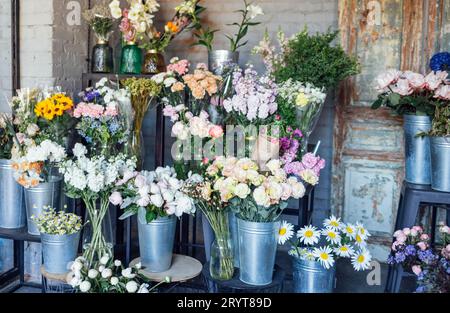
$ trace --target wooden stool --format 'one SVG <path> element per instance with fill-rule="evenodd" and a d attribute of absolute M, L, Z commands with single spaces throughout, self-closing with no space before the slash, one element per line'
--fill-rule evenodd
<path fill-rule="evenodd" d="M 68 272 L 64 274 L 55 274 L 49 273 L 45 270 L 44 265 L 41 265 L 40 270 L 42 276 L 43 286 L 43 293 L 73 293 L 76 291 L 68 284 L 67 279 Z"/>
<path fill-rule="evenodd" d="M 428 185 L 418 185 L 409 183 L 405 181 L 402 187 L 396 222 L 395 231 L 407 227 L 411 228 L 415 224 L 419 211 L 420 205 L 427 205 L 432 207 L 432 219 L 430 236 L 431 238 L 431 243 L 434 243 L 436 223 L 436 206 L 445 205 L 447 208 L 447 225 L 450 225 L 450 197 L 450 193 L 447 193 L 434 190 Z M 405 274 L 402 267 L 398 265 L 390 265 L 385 292 L 391 292 L 398 293 L 399 291 L 402 279 Z"/>
<path fill-rule="evenodd" d="M 138 272 L 150 280 L 150 281 L 158 283 L 164 281 L 168 277 L 170 277 L 170 283 L 175 283 L 170 289 L 174 288 L 181 283 L 191 280 L 200 275 L 202 271 L 202 264 L 197 260 L 191 257 L 183 255 L 175 254 L 173 256 L 171 268 L 164 272 L 157 273 L 151 272 L 144 268 Z M 136 258 L 130 262 L 130 267 L 134 266 L 140 262 L 140 258 Z"/>

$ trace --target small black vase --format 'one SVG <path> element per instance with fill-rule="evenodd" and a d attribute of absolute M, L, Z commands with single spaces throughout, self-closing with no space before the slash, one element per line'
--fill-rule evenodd
<path fill-rule="evenodd" d="M 113 49 L 109 46 L 108 42 L 103 41 L 99 41 L 93 48 L 92 57 L 92 67 L 91 69 L 92 73 L 112 73 L 114 69 L 113 54 Z"/>

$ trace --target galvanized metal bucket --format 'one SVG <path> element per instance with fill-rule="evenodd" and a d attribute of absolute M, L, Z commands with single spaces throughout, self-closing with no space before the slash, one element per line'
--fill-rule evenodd
<path fill-rule="evenodd" d="M 60 210 L 61 201 L 62 181 L 62 177 L 52 176 L 49 182 L 45 183 L 42 183 L 35 187 L 29 188 L 25 188 L 25 199 L 26 209 L 28 224 L 28 233 L 32 235 L 38 235 L 40 234 L 38 229 L 31 218 L 33 215 L 37 217 L 42 213 L 44 207 L 51 207 L 58 211 Z"/>
<path fill-rule="evenodd" d="M 335 266 L 328 269 L 324 268 L 319 262 L 306 260 L 301 259 L 297 257 L 292 257 L 293 267 L 293 271 L 294 293 L 332 293 L 335 286 Z"/>
<path fill-rule="evenodd" d="M 147 271 L 157 273 L 164 272 L 170 269 L 172 262 L 173 250 L 176 226 L 177 220 L 175 216 L 165 217 L 161 217 L 147 224 L 145 220 L 145 212 L 143 218 L 139 212 L 138 217 L 138 224 L 139 242 L 141 263 L 145 267 Z"/>
<path fill-rule="evenodd" d="M 238 51 L 234 52 L 227 50 L 213 50 L 208 53 L 208 64 L 209 70 L 215 74 L 215 75 L 219 75 L 223 74 L 226 65 L 230 63 L 236 63 L 236 65 L 239 61 L 239 53 Z"/>
<path fill-rule="evenodd" d="M 415 184 L 422 184 L 427 185 L 431 184 L 431 169 L 430 140 L 428 136 L 423 136 L 417 137 L 418 134 L 423 132 L 427 133 L 431 128 L 431 118 L 428 116 L 404 115 L 404 125 L 405 147 L 405 181 Z"/>
<path fill-rule="evenodd" d="M 54 274 L 63 274 L 69 272 L 68 264 L 73 261 L 77 257 L 77 253 L 80 237 L 80 232 L 68 235 L 53 235 L 41 233 L 41 238 L 42 248 L 44 267 L 46 272 Z"/>
<path fill-rule="evenodd" d="M 14 177 L 14 171 L 11 165 L 12 164 L 11 160 L 0 159 L 0 228 L 15 229 L 23 228 L 26 224 L 26 217 L 23 187 L 17 183 Z"/>
<path fill-rule="evenodd" d="M 240 264 L 239 257 L 239 235 L 237 218 L 235 213 L 233 212 L 229 212 L 229 223 L 231 239 L 233 247 L 233 251 L 234 265 L 235 268 L 239 268 L 239 262 Z"/>
<path fill-rule="evenodd" d="M 432 177 L 432 184 L 431 182 L 432 189 L 445 192 L 450 192 L 450 137 L 431 137 L 431 155 Z"/>
<path fill-rule="evenodd" d="M 277 246 L 278 233 L 280 226 L 280 222 L 263 223 L 249 222 L 238 218 L 239 253 L 240 257 L 240 280 L 247 284 L 261 286 L 271 284 L 273 276 Z"/>

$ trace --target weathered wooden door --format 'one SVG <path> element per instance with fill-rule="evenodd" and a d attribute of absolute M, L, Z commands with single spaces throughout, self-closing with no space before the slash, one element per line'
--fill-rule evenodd
<path fill-rule="evenodd" d="M 391 115 L 390 111 L 384 109 L 375 111 L 370 109 L 371 102 L 378 96 L 373 87 L 374 78 L 380 73 L 389 68 L 427 72 L 429 59 L 435 52 L 450 50 L 450 0 L 339 0 L 339 25 L 341 32 L 341 43 L 348 52 L 358 56 L 362 66 L 362 73 L 356 77 L 343 83 L 337 94 L 334 139 L 332 194 L 332 205 L 334 212 L 351 222 L 362 220 L 373 235 L 370 247 L 376 259 L 384 261 L 388 253 L 395 221 L 400 190 L 404 175 L 404 163 L 402 119 Z"/>

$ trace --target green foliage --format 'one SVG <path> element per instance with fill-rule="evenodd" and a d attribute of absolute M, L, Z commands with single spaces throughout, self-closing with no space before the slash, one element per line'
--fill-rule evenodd
<path fill-rule="evenodd" d="M 377 109 L 383 106 L 390 108 L 398 115 L 410 114 L 413 115 L 424 115 L 433 116 L 434 114 L 437 99 L 430 98 L 427 94 L 421 95 L 402 96 L 396 93 L 385 93 L 378 96 L 377 100 L 372 104 L 371 109 Z"/>
<path fill-rule="evenodd" d="M 253 197 L 249 197 L 242 199 L 236 197 L 232 199 L 231 198 L 229 207 L 232 211 L 236 213 L 239 218 L 246 221 L 255 222 L 272 222 L 276 221 L 286 207 L 288 203 L 283 201 L 276 205 L 272 205 L 268 207 L 261 206 L 256 204 Z"/>
<path fill-rule="evenodd" d="M 430 132 L 430 136 L 441 137 L 450 137 L 450 105 L 446 105 L 444 106 L 440 106 L 436 107 L 435 114 L 432 123 L 432 128 Z"/>
<path fill-rule="evenodd" d="M 208 51 L 212 51 L 212 42 L 213 44 L 215 33 L 219 30 L 213 30 L 208 27 L 205 29 L 201 29 L 193 35 L 197 38 L 197 42 L 194 43 L 193 46 L 202 46 L 206 47 Z"/>
<path fill-rule="evenodd" d="M 286 52 L 281 63 L 275 65 L 274 76 L 278 82 L 284 82 L 290 78 L 297 81 L 312 83 L 316 87 L 323 87 L 329 89 L 336 87 L 341 81 L 350 76 L 360 73 L 360 66 L 356 58 L 348 55 L 345 52 L 340 46 L 332 46 L 332 42 L 338 37 L 338 31 L 329 31 L 323 34 L 309 35 L 306 27 L 302 32 L 298 33 L 293 39 L 289 40 Z"/>

